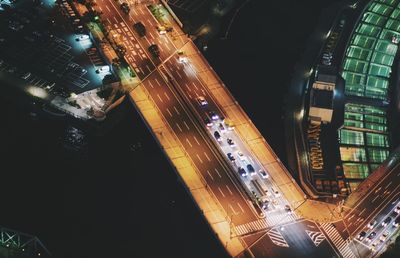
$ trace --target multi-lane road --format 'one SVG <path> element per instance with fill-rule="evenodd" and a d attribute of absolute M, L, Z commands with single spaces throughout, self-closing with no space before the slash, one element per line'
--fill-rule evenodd
<path fill-rule="evenodd" d="M 102 19 L 106 21 L 106 25 L 114 29 L 113 33 L 119 33 L 122 41 L 127 50 L 126 59 L 130 65 L 134 68 L 146 89 L 171 129 L 176 135 L 185 150 L 223 208 L 235 224 L 242 224 L 258 219 L 255 210 L 249 202 L 241 185 L 232 178 L 231 172 L 224 158 L 204 130 L 204 125 L 196 117 L 191 107 L 187 105 L 187 98 L 193 100 L 198 95 L 203 95 L 204 88 L 196 77 L 189 78 L 182 70 L 185 66 L 178 61 L 177 49 L 169 39 L 167 35 L 160 35 L 157 29 L 157 22 L 145 5 L 132 5 L 130 14 L 127 15 L 120 11 L 119 2 L 104 0 L 97 2 L 97 8 L 103 12 Z M 131 25 L 140 21 L 146 26 L 146 36 L 140 38 Z M 148 47 L 154 43 L 158 45 L 160 52 L 160 58 L 154 58 L 148 51 Z M 184 95 L 177 91 L 177 87 L 185 87 L 190 94 Z M 214 105 L 210 99 L 210 107 Z"/>
<path fill-rule="evenodd" d="M 145 4 L 135 4 L 135 1 L 128 2 L 131 8 L 130 14 L 125 14 L 120 7 L 121 2 L 113 0 L 97 0 L 95 8 L 102 12 L 102 19 L 105 26 L 109 28 L 111 37 L 126 48 L 125 58 L 140 78 L 144 87 L 171 130 L 179 141 L 211 191 L 234 225 L 236 233 L 242 236 L 249 246 L 252 253 L 259 257 L 267 256 L 284 257 L 289 253 L 298 253 L 300 257 L 354 257 L 357 252 L 345 241 L 348 237 L 357 234 L 369 218 L 384 210 L 384 204 L 391 200 L 396 201 L 397 184 L 391 184 L 392 176 L 386 178 L 376 185 L 373 191 L 350 211 L 344 214 L 343 227 L 348 234 L 343 234 L 341 226 L 324 223 L 319 224 L 301 219 L 295 213 L 288 213 L 284 208 L 291 203 L 279 194 L 279 189 L 270 178 L 262 177 L 260 171 L 264 170 L 258 161 L 252 157 L 251 153 L 234 130 L 230 130 L 223 122 L 224 113 L 206 87 L 196 74 L 196 70 L 190 62 L 186 63 L 180 62 L 178 52 L 186 43 L 191 44 L 190 40 L 184 41 L 181 36 L 178 43 L 173 41 L 168 33 L 161 35 L 157 28 L 159 24 Z M 269 202 L 269 209 L 263 210 L 254 206 L 254 193 L 265 196 Z M 133 28 L 133 23 L 141 22 L 146 28 L 146 35 L 141 38 Z M 159 58 L 152 56 L 148 49 L 151 44 L 157 44 L 160 51 Z M 206 117 L 211 120 L 210 111 L 218 115 L 212 126 L 207 126 L 205 122 Z M 238 167 L 243 167 L 247 172 L 247 176 L 241 176 L 238 172 Z M 253 166 L 255 173 L 251 176 L 247 167 L 248 163 Z M 200 105 L 199 100 L 200 95 L 207 101 L 207 105 Z M 255 242 L 253 238 L 255 231 L 260 238 Z M 236 159 L 232 162 L 228 158 L 228 152 Z M 216 131 L 221 135 L 221 142 L 215 136 Z M 254 181 L 258 182 L 261 188 L 254 187 Z M 228 138 L 232 139 L 234 145 L 227 143 Z M 267 188 L 268 192 L 261 193 L 260 189 Z M 374 208 L 374 212 L 368 212 Z"/>

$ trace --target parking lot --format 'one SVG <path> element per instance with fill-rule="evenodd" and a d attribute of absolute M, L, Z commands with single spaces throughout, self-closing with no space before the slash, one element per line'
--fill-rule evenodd
<path fill-rule="evenodd" d="M 102 86 L 102 80 L 105 74 L 97 71 L 106 64 L 104 60 L 88 36 L 86 41 L 81 40 L 77 40 L 83 33 L 77 30 L 77 26 L 81 26 L 75 21 L 79 19 L 72 9 L 68 8 L 67 12 L 51 12 L 48 5 L 44 7 L 33 8 L 28 6 L 20 11 L 14 11 L 10 12 L 6 11 L 0 12 L 0 35 L 2 35 L 0 43 L 0 58 L 13 67 L 18 68 L 18 72 L 13 75 L 18 77 L 33 85 L 44 89 L 52 94 L 64 97 L 70 96 L 72 92 L 78 94 Z M 57 5 L 53 5 L 52 9 L 59 8 Z M 52 16 L 52 13 L 56 13 L 56 16 Z M 54 28 L 56 26 L 61 26 L 62 30 L 58 27 Z M 75 20 L 71 20 L 72 15 Z"/>

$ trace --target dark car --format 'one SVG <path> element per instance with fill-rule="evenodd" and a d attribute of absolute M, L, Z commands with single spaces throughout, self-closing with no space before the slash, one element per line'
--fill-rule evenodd
<path fill-rule="evenodd" d="M 364 231 L 360 232 L 360 234 L 358 235 L 358 239 L 361 241 L 364 239 L 367 233 Z"/>
<path fill-rule="evenodd" d="M 253 175 L 255 174 L 255 170 L 253 166 L 251 164 L 247 164 L 247 169 L 250 174 Z"/>
<path fill-rule="evenodd" d="M 209 118 L 205 118 L 204 121 L 207 126 L 211 127 L 213 124 Z"/>
<path fill-rule="evenodd" d="M 221 141 L 222 141 L 221 137 L 218 131 L 215 131 L 214 134 L 215 139 L 220 142 Z"/>
<path fill-rule="evenodd" d="M 247 173 L 243 167 L 239 167 L 238 169 L 238 173 L 243 177 L 246 177 L 247 175 Z"/>
<path fill-rule="evenodd" d="M 400 223 L 400 216 L 398 216 L 393 223 L 394 228 L 395 227 L 398 227 Z"/>
<path fill-rule="evenodd" d="M 381 225 L 384 227 L 385 227 L 391 222 L 392 218 L 390 216 L 388 217 L 383 221 Z"/>
<path fill-rule="evenodd" d="M 227 156 L 230 161 L 235 161 L 235 157 L 231 154 L 233 153 L 227 153 Z"/>
<path fill-rule="evenodd" d="M 146 34 L 146 30 L 145 26 L 140 22 L 138 22 L 134 24 L 133 27 L 140 37 L 144 37 Z"/>
<path fill-rule="evenodd" d="M 215 112 L 211 111 L 209 112 L 208 113 L 209 117 L 213 120 L 218 120 L 219 118 L 219 117 Z"/>
<path fill-rule="evenodd" d="M 120 7 L 125 14 L 129 14 L 130 10 L 130 9 L 129 5 L 125 2 L 124 2 L 122 3 L 121 3 Z"/>
<path fill-rule="evenodd" d="M 374 237 L 376 236 L 376 232 L 371 232 L 367 238 L 367 241 L 370 242 L 371 242 Z"/>
<path fill-rule="evenodd" d="M 148 49 L 151 54 L 155 57 L 156 57 L 156 58 L 160 56 L 160 53 L 158 45 L 154 44 L 153 44 L 151 45 L 150 45 Z"/>
<path fill-rule="evenodd" d="M 235 146 L 235 144 L 231 138 L 227 138 L 227 142 L 230 146 L 234 147 L 232 146 Z"/>

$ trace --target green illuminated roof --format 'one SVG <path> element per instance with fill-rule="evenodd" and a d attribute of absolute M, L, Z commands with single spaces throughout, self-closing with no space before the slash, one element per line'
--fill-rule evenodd
<path fill-rule="evenodd" d="M 369 3 L 357 25 L 347 48 L 342 68 L 342 75 L 346 82 L 345 91 L 346 96 L 357 96 L 365 99 L 388 101 L 388 91 L 393 62 L 398 49 L 398 42 L 400 38 L 400 0 L 374 0 Z M 374 169 L 389 156 L 389 143 L 387 127 L 386 109 L 373 106 L 353 103 L 349 97 L 345 107 L 345 115 L 344 128 L 339 131 L 340 151 L 343 164 L 343 168 L 346 178 L 356 181 L 365 179 Z"/>

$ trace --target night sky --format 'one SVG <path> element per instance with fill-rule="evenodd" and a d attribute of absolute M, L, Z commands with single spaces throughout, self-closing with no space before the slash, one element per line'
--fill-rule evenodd
<path fill-rule="evenodd" d="M 1 189 L 2 195 L 0 219 L 1 225 L 38 236 L 55 256 L 72 258 L 79 257 L 166 257 L 185 258 L 224 257 L 224 251 L 218 245 L 207 225 L 202 219 L 194 204 L 177 179 L 167 160 L 131 105 L 125 102 L 118 110 L 123 116 L 120 122 L 104 136 L 91 136 L 88 156 L 81 158 L 66 153 L 59 144 L 66 125 L 63 121 L 56 122 L 44 119 L 36 121 L 29 118 L 28 111 L 16 103 L 17 96 L 10 97 L 2 93 L 0 105 L 3 120 L 0 125 Z M 316 26 L 321 9 L 329 5 L 334 0 L 280 1 L 252 0 L 237 17 L 227 40 L 216 39 L 209 43 L 206 57 L 270 144 L 281 158 L 285 161 L 283 119 L 283 101 L 294 66 L 306 46 L 306 40 Z M 140 141 L 142 149 L 133 152 L 130 147 Z"/>

